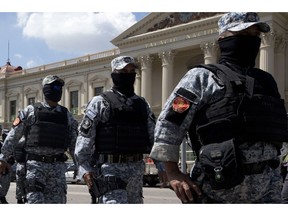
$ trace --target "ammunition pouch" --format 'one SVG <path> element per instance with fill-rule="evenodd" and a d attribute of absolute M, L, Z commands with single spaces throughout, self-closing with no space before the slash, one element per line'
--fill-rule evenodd
<path fill-rule="evenodd" d="M 7 163 L 11 165 L 12 166 L 15 162 L 15 158 L 12 156 L 10 156 L 7 161 Z"/>
<path fill-rule="evenodd" d="M 212 188 L 216 190 L 223 189 L 228 189 L 233 187 L 239 184 L 244 180 L 244 176 L 239 156 L 233 141 L 231 138 L 231 140 L 225 141 L 221 143 L 216 143 L 210 144 L 203 146 L 200 150 L 199 159 L 201 168 L 209 182 Z"/>
<path fill-rule="evenodd" d="M 95 179 L 96 178 L 92 178 L 93 185 L 92 186 L 91 190 L 95 196 L 97 198 L 101 196 L 110 191 L 118 189 L 125 189 L 127 185 L 124 181 L 119 178 L 115 176 L 100 176 Z"/>
<path fill-rule="evenodd" d="M 28 184 L 27 193 L 34 192 L 44 192 L 45 186 L 45 185 L 37 181 L 35 181 L 34 184 Z"/>
<path fill-rule="evenodd" d="M 14 156 L 15 156 L 15 160 L 18 162 L 22 163 L 26 161 L 26 159 L 27 153 L 23 147 L 15 147 Z"/>
<path fill-rule="evenodd" d="M 285 165 L 281 164 L 280 169 L 280 173 L 282 177 L 283 181 L 284 184 L 288 171 L 288 167 Z"/>

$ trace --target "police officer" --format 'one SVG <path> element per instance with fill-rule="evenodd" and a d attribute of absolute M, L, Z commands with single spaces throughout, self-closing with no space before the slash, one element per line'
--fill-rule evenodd
<path fill-rule="evenodd" d="M 119 56 L 111 61 L 113 87 L 99 96 L 95 96 L 88 104 L 82 121 L 79 127 L 79 134 L 77 140 L 75 151 L 75 155 L 79 166 L 79 174 L 84 180 L 90 189 L 94 186 L 91 179 L 97 177 L 97 183 L 102 182 L 102 187 L 97 188 L 100 190 L 99 203 L 143 203 L 143 178 L 144 168 L 143 153 L 150 153 L 153 142 L 155 122 L 155 118 L 148 104 L 143 97 L 137 96 L 134 92 L 134 85 L 136 73 L 135 70 L 137 67 L 133 57 L 126 56 Z M 92 163 L 100 167 L 100 176 L 94 173 L 91 164 L 91 157 L 93 154 L 98 158 L 97 163 Z"/>
<path fill-rule="evenodd" d="M 62 96 L 62 89 L 64 85 L 64 81 L 57 76 L 49 75 L 44 78 L 42 83 L 45 100 L 44 102 L 29 105 L 24 109 L 19 112 L 18 116 L 14 121 L 11 129 L 4 143 L 0 157 L 0 173 L 5 172 L 7 157 L 12 154 L 21 137 L 24 135 L 26 142 L 24 148 L 27 154 L 26 159 L 27 203 L 66 203 L 66 198 L 67 188 L 65 176 L 66 168 L 65 162 L 67 159 L 65 152 L 68 148 L 70 152 L 74 153 L 76 137 L 76 130 L 71 127 L 74 120 L 72 114 L 64 107 L 58 104 Z"/>
<path fill-rule="evenodd" d="M 288 143 L 285 142 L 284 144 L 283 142 L 283 146 L 281 150 L 281 175 L 283 179 L 283 184 L 282 193 L 281 191 L 282 202 L 286 204 L 288 203 L 288 174 L 287 176 L 288 170 Z"/>
<path fill-rule="evenodd" d="M 270 32 L 269 25 L 260 21 L 257 13 L 249 12 L 225 13 L 219 20 L 219 45 L 221 53 L 219 64 L 207 65 L 200 65 L 188 71 L 176 87 L 168 99 L 156 123 L 154 145 L 150 155 L 151 157 L 165 162 L 166 170 L 170 184 L 179 199 L 186 203 L 190 202 L 213 203 L 281 203 L 281 178 L 279 170 L 279 150 L 287 137 L 286 130 L 287 126 L 286 113 L 284 102 L 281 98 L 275 81 L 270 74 L 254 67 L 261 42 L 260 34 Z M 189 132 L 193 148 L 197 154 L 197 160 L 191 175 L 192 180 L 186 175 L 180 172 L 177 164 L 179 160 L 179 147 L 187 132 Z"/>
<path fill-rule="evenodd" d="M 26 153 L 24 147 L 25 149 L 25 136 L 22 136 L 18 144 L 17 143 L 14 150 L 14 154 L 16 162 L 17 162 L 16 167 L 16 196 L 17 204 L 23 204 L 27 202 L 26 196 L 27 192 L 26 170 L 25 161 L 26 163 Z"/>
<path fill-rule="evenodd" d="M 11 178 L 12 172 L 11 167 L 15 162 L 14 157 L 11 155 L 10 154 L 7 161 L 8 165 L 5 171 L 5 174 L 1 175 L 0 178 L 0 204 L 8 204 L 8 201 L 6 200 L 6 196 L 10 187 Z M 7 133 L 2 133 L 2 140 L 0 143 L 0 152 L 1 154 L 1 149 L 4 141 L 7 136 Z"/>

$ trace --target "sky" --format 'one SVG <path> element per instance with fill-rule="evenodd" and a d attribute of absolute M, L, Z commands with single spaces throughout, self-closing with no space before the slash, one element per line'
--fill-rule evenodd
<path fill-rule="evenodd" d="M 0 66 L 5 65 L 8 59 L 13 66 L 20 66 L 25 69 L 35 67 L 40 65 L 47 64 L 79 57 L 86 55 L 109 50 L 116 47 L 110 41 L 150 13 L 140 12 L 136 13 L 128 12 L 103 12 L 99 13 L 87 12 L 46 12 L 42 13 L 38 12 L 29 13 L 25 12 L 0 12 L 0 27 L 1 31 L 0 50 Z"/>

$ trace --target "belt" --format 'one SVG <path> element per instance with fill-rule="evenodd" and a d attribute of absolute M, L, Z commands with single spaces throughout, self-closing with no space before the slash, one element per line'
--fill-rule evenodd
<path fill-rule="evenodd" d="M 143 154 L 105 154 L 104 157 L 104 163 L 120 163 L 135 162 L 139 161 L 143 159 Z"/>
<path fill-rule="evenodd" d="M 65 162 L 67 160 L 67 156 L 63 153 L 64 154 L 60 154 L 51 156 L 40 155 L 32 154 L 28 154 L 28 155 L 27 159 L 30 160 L 34 160 L 46 163 L 63 162 Z"/>
<path fill-rule="evenodd" d="M 242 165 L 244 174 L 247 175 L 258 174 L 263 173 L 264 169 L 268 166 L 270 166 L 270 161 L 263 161 L 261 162 L 248 164 L 244 164 Z"/>

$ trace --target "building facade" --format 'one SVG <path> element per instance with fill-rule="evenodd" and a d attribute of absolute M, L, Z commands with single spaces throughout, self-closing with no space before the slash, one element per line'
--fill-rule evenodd
<path fill-rule="evenodd" d="M 218 37 L 218 29 L 217 22 L 223 13 L 192 12 L 190 13 L 150 13 L 110 42 L 117 48 L 103 52 L 32 68 L 26 69 L 12 66 L 8 63 L 0 68 L 0 124 L 6 128 L 10 127 L 19 110 L 30 104 L 43 100 L 42 85 L 42 79 L 49 74 L 57 75 L 65 81 L 63 96 L 60 103 L 68 108 L 79 121 L 82 117 L 85 107 L 92 97 L 111 87 L 112 83 L 110 78 L 111 70 L 110 64 L 111 60 L 119 55 L 129 55 L 135 57 L 139 64 L 135 85 L 135 92 L 147 99 L 156 115 L 158 115 L 171 92 L 182 77 L 190 68 L 202 63 L 217 63 L 219 52 L 217 41 Z M 271 73 L 277 82 L 280 93 L 288 109 L 288 50 L 287 46 L 288 36 L 288 13 L 259 13 L 260 19 L 268 23 L 271 28 L 271 32 L 262 35 L 262 41 L 260 51 L 257 58 L 256 66 Z"/>

